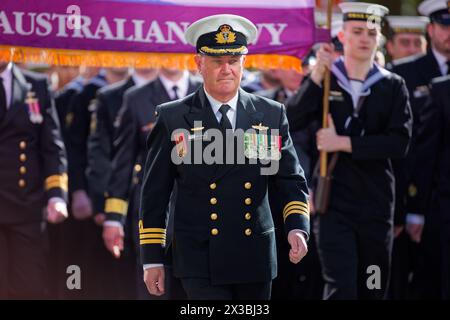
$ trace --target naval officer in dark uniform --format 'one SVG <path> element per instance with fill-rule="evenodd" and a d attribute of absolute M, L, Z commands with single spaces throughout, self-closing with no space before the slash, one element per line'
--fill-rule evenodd
<path fill-rule="evenodd" d="M 289 254 L 291 262 L 298 263 L 307 252 L 306 240 L 309 233 L 309 213 L 307 185 L 288 132 L 288 123 L 283 105 L 270 100 L 247 93 L 239 89 L 248 42 L 254 41 L 257 30 L 254 24 L 243 17 L 232 15 L 217 15 L 204 18 L 192 24 L 186 31 L 186 40 L 197 48 L 196 62 L 205 84 L 193 94 L 181 100 L 158 107 L 158 117 L 148 140 L 149 149 L 145 166 L 139 225 L 142 262 L 145 268 L 144 279 L 151 294 L 160 295 L 164 293 L 164 248 L 166 241 L 166 210 L 174 183 L 178 186 L 174 217 L 173 246 L 173 264 L 175 276 L 180 278 L 189 299 L 270 299 L 271 280 L 277 275 L 275 237 L 274 226 L 268 200 L 268 181 L 273 179 L 278 194 L 283 203 L 282 207 L 286 234 L 291 247 Z M 195 144 L 206 153 L 211 146 L 206 139 L 215 135 L 215 162 L 203 157 L 190 164 L 188 159 L 189 149 L 195 154 Z M 238 139 L 236 144 L 225 142 L 223 134 L 233 135 L 233 131 L 248 131 L 243 139 Z M 239 151 L 232 154 L 245 157 L 242 164 L 223 160 L 223 155 L 233 151 L 233 144 Z M 274 172 L 264 172 L 268 167 L 264 165 L 261 157 L 269 156 L 269 149 L 271 161 L 279 166 Z M 185 129 L 180 134 L 176 129 Z"/>
<path fill-rule="evenodd" d="M 435 266 L 441 264 L 441 249 L 439 236 L 440 222 L 438 216 L 430 210 L 426 217 L 418 213 L 420 209 L 420 199 L 424 196 L 420 193 L 428 194 L 431 190 L 423 190 L 418 187 L 422 185 L 418 179 L 422 175 L 417 175 L 414 169 L 415 158 L 426 151 L 419 148 L 415 142 L 415 137 L 423 124 L 421 115 L 423 107 L 430 97 L 429 85 L 432 79 L 450 74 L 450 2 L 443 0 L 426 0 L 421 3 L 418 8 L 419 13 L 430 18 L 430 23 L 427 27 L 430 45 L 427 54 L 406 59 L 400 63 L 394 64 L 393 71 L 404 78 L 410 94 L 411 106 L 414 118 L 413 134 L 410 151 L 407 156 L 405 168 L 406 172 L 405 188 L 406 200 L 405 206 L 406 214 L 406 230 L 413 241 L 419 243 L 419 259 L 414 278 L 414 286 L 418 290 L 413 294 L 417 298 L 439 298 L 441 294 L 441 282 L 440 273 L 435 272 Z"/>
<path fill-rule="evenodd" d="M 200 85 L 199 81 L 192 77 L 187 70 L 181 70 L 162 68 L 156 79 L 142 86 L 131 88 L 125 92 L 123 105 L 118 114 L 117 129 L 112 152 L 111 171 L 105 205 L 106 219 L 103 230 L 103 237 L 106 248 L 116 256 L 120 254 L 126 233 L 123 227 L 131 224 L 132 239 L 135 244 L 136 252 L 139 252 L 138 225 L 138 217 L 139 197 L 143 174 L 142 167 L 147 153 L 146 140 L 154 125 L 156 106 L 172 100 L 176 100 L 194 92 Z M 168 286 L 174 290 L 167 290 L 167 294 L 160 299 L 184 297 L 181 287 L 171 277 L 167 277 Z M 138 276 L 139 274 L 138 297 L 144 299 L 149 298 L 149 294 L 142 281 L 143 271 L 139 262 Z"/>
<path fill-rule="evenodd" d="M 430 90 L 430 97 L 424 106 L 420 115 L 423 124 L 418 132 L 417 139 L 417 146 L 426 151 L 419 154 L 414 166 L 416 168 L 418 176 L 418 187 L 429 192 L 424 192 L 419 195 L 419 208 L 418 213 L 428 216 L 431 213 L 435 215 L 439 226 L 439 232 L 438 236 L 442 244 L 442 298 L 447 300 L 450 299 L 450 165 L 450 75 L 432 79 Z M 439 266 L 434 265 L 435 273 L 440 273 Z"/>
<path fill-rule="evenodd" d="M 68 183 L 65 148 L 61 137 L 57 115 L 48 87 L 47 79 L 43 76 L 27 71 L 23 71 L 13 64 L 0 62 L 0 158 L 2 163 L 0 169 L 0 299 L 35 299 L 47 297 L 47 272 L 44 241 L 46 233 L 44 219 L 51 223 L 57 223 L 62 221 L 68 216 L 66 203 Z"/>
<path fill-rule="evenodd" d="M 289 103 L 288 114 L 292 130 L 306 126 L 313 120 L 321 121 L 322 113 L 323 79 L 326 67 L 331 70 L 330 111 L 328 120 L 329 128 L 319 130 L 317 134 L 317 149 L 332 153 L 339 152 L 332 178 L 328 210 L 315 221 L 315 230 L 325 283 L 324 299 L 381 299 L 385 297 L 389 277 L 393 230 L 394 196 L 394 180 L 391 158 L 405 157 L 410 138 L 412 119 L 406 86 L 401 78 L 373 63 L 380 36 L 381 22 L 388 9 L 378 5 L 357 2 L 339 4 L 343 12 L 344 27 L 339 36 L 344 48 L 344 56 L 333 62 L 331 45 L 325 45 L 318 51 L 318 61 L 309 79 L 305 80 L 295 98 Z"/>

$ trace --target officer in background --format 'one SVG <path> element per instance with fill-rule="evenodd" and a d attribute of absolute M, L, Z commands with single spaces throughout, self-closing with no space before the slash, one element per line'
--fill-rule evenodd
<path fill-rule="evenodd" d="M 282 200 L 286 234 L 291 245 L 290 258 L 292 263 L 298 263 L 307 252 L 306 240 L 309 232 L 309 214 L 306 183 L 288 132 L 288 125 L 283 105 L 239 90 L 248 43 L 254 41 L 257 30 L 255 25 L 243 17 L 232 15 L 216 15 L 203 18 L 193 23 L 186 31 L 186 41 L 197 48 L 196 63 L 205 84 L 193 94 L 181 100 L 158 107 L 158 117 L 148 140 L 149 149 L 145 167 L 139 226 L 142 262 L 145 268 L 144 279 L 150 293 L 154 295 L 164 295 L 164 248 L 166 241 L 166 210 L 174 183 L 177 182 L 177 191 L 173 237 L 173 263 L 175 276 L 180 278 L 189 299 L 270 299 L 271 280 L 276 276 L 277 269 L 274 226 L 269 206 L 267 188 L 269 179 L 274 179 L 278 194 Z M 209 147 L 207 141 L 196 141 L 215 134 L 217 139 L 216 157 L 222 154 L 222 158 L 209 166 L 204 158 L 197 164 L 188 162 L 189 147 L 199 142 L 202 153 Z M 225 143 L 226 135 L 230 138 L 234 130 L 247 130 L 253 128 L 253 133 L 248 133 L 245 145 L 245 164 L 236 164 L 237 151 L 231 153 L 235 143 Z M 273 175 L 262 175 L 263 164 L 256 158 L 268 154 L 269 142 L 263 143 L 261 131 L 271 133 L 270 154 L 279 166 Z M 233 155 L 233 164 L 226 163 L 223 156 L 228 153 Z M 243 151 L 244 139 L 238 139 L 236 149 Z M 178 134 L 173 132 L 180 128 L 188 131 Z M 273 129 L 279 129 L 279 134 L 273 133 Z"/>
<path fill-rule="evenodd" d="M 390 282 L 390 293 L 392 299 L 407 299 L 410 291 L 409 284 L 410 273 L 414 271 L 418 250 L 417 243 L 411 240 L 409 235 L 405 230 L 406 218 L 407 174 L 407 158 L 403 159 L 394 159 L 393 163 L 396 180 L 396 200 L 394 218 L 394 241 L 392 257 L 392 270 Z M 411 59 L 412 57 L 425 54 L 427 42 L 425 36 L 426 28 L 429 21 L 429 17 L 417 16 L 389 16 L 385 19 L 389 22 L 388 41 L 386 47 L 392 61 L 388 64 L 387 69 L 392 70 L 393 66 L 401 63 L 402 59 Z M 410 224 L 406 229 L 410 230 Z"/>
<path fill-rule="evenodd" d="M 104 209 L 104 196 L 111 173 L 111 168 L 113 141 L 115 134 L 115 124 L 118 112 L 122 105 L 123 96 L 126 90 L 136 85 L 141 86 L 155 78 L 158 69 L 145 69 L 138 71 L 134 71 L 128 78 L 101 88 L 97 93 L 93 109 L 90 132 L 88 140 L 88 163 L 86 175 L 89 188 L 89 195 L 93 203 L 94 216 L 105 218 Z M 90 245 L 96 248 L 97 269 L 95 273 L 96 279 L 102 283 L 98 296 L 104 299 L 136 299 L 136 262 L 135 251 L 130 240 L 131 230 L 127 232 L 127 252 L 120 260 L 114 259 L 104 248 L 101 229 L 96 232 L 96 240 Z"/>
<path fill-rule="evenodd" d="M 65 292 L 69 298 L 100 299 L 104 297 L 103 282 L 114 278 L 113 268 L 105 268 L 105 264 L 111 258 L 102 245 L 102 224 L 105 216 L 93 211 L 92 203 L 89 196 L 90 190 L 89 180 L 87 175 L 88 157 L 88 139 L 90 132 L 96 128 L 96 118 L 91 116 L 95 112 L 97 91 L 102 87 L 125 79 L 128 75 L 128 68 L 109 68 L 102 70 L 86 84 L 80 93 L 76 95 L 70 108 L 72 117 L 71 125 L 68 130 L 69 142 L 69 164 L 71 196 L 72 214 L 77 221 L 73 221 L 69 244 L 75 248 L 71 257 L 73 264 L 79 265 L 84 275 L 84 289 Z"/>
<path fill-rule="evenodd" d="M 426 215 L 432 214 L 436 216 L 440 226 L 439 231 L 440 240 L 442 241 L 442 266 L 441 271 L 437 265 L 434 272 L 442 271 L 442 298 L 447 300 L 450 299 L 450 165 L 450 75 L 432 79 L 430 91 L 430 96 L 421 113 L 421 120 L 423 124 L 418 133 L 417 140 L 417 146 L 426 151 L 420 154 L 415 164 L 416 171 L 420 178 L 418 181 L 419 186 L 428 192 L 424 192 L 419 195 L 420 208 L 419 213 Z M 423 163 L 428 164 L 423 167 Z"/>
<path fill-rule="evenodd" d="M 401 78 L 373 62 L 380 39 L 382 19 L 389 9 L 375 4 L 346 2 L 339 5 L 343 12 L 344 27 L 339 37 L 344 47 L 344 56 L 333 62 L 332 45 L 324 44 L 317 54 L 318 60 L 309 78 L 305 80 L 296 96 L 289 102 L 288 111 L 291 130 L 302 128 L 314 120 L 322 121 L 322 82 L 326 68 L 331 69 L 330 112 L 328 119 L 328 128 L 319 130 L 317 134 L 317 150 L 331 153 L 330 158 L 338 156 L 332 176 L 328 210 L 316 218 L 314 229 L 316 236 L 325 284 L 324 299 L 383 299 L 386 295 L 389 276 L 393 233 L 394 189 L 394 180 L 390 158 L 404 157 L 408 148 L 412 119 L 406 86 Z M 377 276 L 381 278 L 373 291 L 368 286 L 368 268 L 374 265 L 379 267 Z"/>
<path fill-rule="evenodd" d="M 389 16 L 385 18 L 387 19 L 389 26 L 388 39 L 386 45 L 387 51 L 392 60 L 390 66 L 391 69 L 393 64 L 399 64 L 399 59 L 410 58 L 417 55 L 426 53 L 427 42 L 425 36 L 426 28 L 429 22 L 429 18 L 422 16 Z"/>
<path fill-rule="evenodd" d="M 125 234 L 123 228 L 124 221 L 129 221 L 132 227 L 131 233 L 136 244 L 135 248 L 139 251 L 138 224 L 139 193 L 142 182 L 142 169 L 147 151 L 146 140 L 154 125 L 156 106 L 169 101 L 180 99 L 193 92 L 199 87 L 200 83 L 187 71 L 163 68 L 155 80 L 141 87 L 133 87 L 125 93 L 123 107 L 119 112 L 117 124 L 118 126 L 114 142 L 111 173 L 107 188 L 108 188 L 105 206 L 106 221 L 104 225 L 103 238 L 107 249 L 117 257 L 122 249 Z M 180 285 L 177 286 L 171 278 L 167 276 L 168 287 L 173 288 L 173 292 L 169 291 L 163 298 L 180 298 L 184 296 Z M 148 293 L 142 282 L 143 273 L 142 266 L 138 262 L 138 290 L 140 298 L 149 298 Z"/>
<path fill-rule="evenodd" d="M 430 42 L 430 47 L 425 55 L 404 60 L 393 66 L 393 71 L 404 78 L 410 94 L 411 106 L 414 118 L 413 135 L 410 151 L 406 160 L 406 179 L 405 186 L 406 201 L 405 208 L 407 214 L 406 219 L 406 229 L 412 240 L 420 244 L 420 260 L 415 273 L 414 284 L 416 298 L 439 298 L 441 294 L 441 284 L 440 273 L 435 272 L 435 267 L 441 264 L 441 249 L 439 235 L 439 220 L 432 211 L 426 218 L 418 213 L 419 209 L 420 192 L 429 193 L 429 190 L 419 190 L 417 180 L 418 176 L 414 170 L 415 157 L 424 151 L 416 147 L 415 138 L 416 134 L 422 125 L 420 116 L 422 108 L 429 97 L 429 84 L 433 78 L 447 75 L 450 70 L 450 21 L 449 2 L 444 0 L 426 0 L 421 3 L 418 9 L 419 13 L 430 18 L 430 24 L 426 27 Z"/>
<path fill-rule="evenodd" d="M 0 62 L 0 157 L 1 161 L 0 172 L 0 299 L 33 299 L 46 298 L 48 276 L 45 255 L 45 220 L 51 223 L 58 223 L 64 220 L 68 215 L 66 203 L 68 184 L 65 148 L 60 133 L 58 120 L 46 77 L 20 69 L 12 63 Z"/>

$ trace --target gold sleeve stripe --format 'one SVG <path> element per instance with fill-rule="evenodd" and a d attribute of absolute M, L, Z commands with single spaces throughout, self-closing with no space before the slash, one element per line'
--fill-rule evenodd
<path fill-rule="evenodd" d="M 158 240 L 149 239 L 145 240 L 140 240 L 140 245 L 151 244 L 160 244 L 165 245 L 165 240 Z"/>
<path fill-rule="evenodd" d="M 127 213 L 128 207 L 128 203 L 125 201 L 121 199 L 115 198 L 110 198 L 106 200 L 105 207 L 105 212 L 108 213 L 117 213 L 122 215 L 126 215 Z"/>
<path fill-rule="evenodd" d="M 66 173 L 59 175 L 52 175 L 46 178 L 45 183 L 45 190 L 47 191 L 53 188 L 60 188 L 64 190 L 66 193 L 68 190 L 68 177 Z"/>
<path fill-rule="evenodd" d="M 148 233 L 157 233 L 166 234 L 166 229 L 158 228 L 141 228 L 143 229 L 139 229 L 139 233 L 141 234 Z"/>
<path fill-rule="evenodd" d="M 285 214 L 290 211 L 293 210 L 299 210 L 308 211 L 306 212 L 310 211 L 308 209 L 303 207 L 304 206 L 295 205 L 293 205 L 291 206 L 284 211 L 283 214 Z"/>
<path fill-rule="evenodd" d="M 291 211 L 284 216 L 284 221 L 286 220 L 289 215 L 294 214 L 298 214 L 305 215 L 309 220 L 309 214 L 305 212 L 301 211 L 294 210 L 292 211 Z"/>
<path fill-rule="evenodd" d="M 303 202 L 297 201 L 292 201 L 288 203 L 287 203 L 284 208 L 283 212 L 286 212 L 287 208 L 288 210 L 290 206 L 297 205 L 303 206 L 304 208 L 308 210 L 309 205 Z"/>
<path fill-rule="evenodd" d="M 166 239 L 166 235 L 164 234 L 142 234 L 138 237 L 141 239 Z"/>
<path fill-rule="evenodd" d="M 291 212 L 296 213 L 300 213 L 305 214 L 309 216 L 309 212 L 307 211 L 302 209 L 298 210 L 296 209 L 292 209 L 294 210 L 290 210 L 283 214 L 283 216 L 284 218 L 288 216 Z"/>

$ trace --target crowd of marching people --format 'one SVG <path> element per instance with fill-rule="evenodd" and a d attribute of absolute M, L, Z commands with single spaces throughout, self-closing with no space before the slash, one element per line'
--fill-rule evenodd
<path fill-rule="evenodd" d="M 285 238 L 279 199 L 268 194 L 275 227 L 278 276 L 273 280 L 271 298 L 276 300 L 363 299 L 449 299 L 450 292 L 450 1 L 426 0 L 417 8 L 422 16 L 391 16 L 382 8 L 380 16 L 387 21 L 383 34 L 360 27 L 359 3 L 342 4 L 342 13 L 333 15 L 331 44 L 317 44 L 302 62 L 302 72 L 284 69 L 244 70 L 240 86 L 244 91 L 279 102 L 286 107 L 291 139 L 309 188 L 310 233 L 308 237 L 308 253 L 297 265 L 288 261 L 289 245 Z M 150 295 L 145 283 L 141 256 L 143 222 L 139 216 L 142 186 L 147 183 L 158 185 L 160 181 L 147 182 L 144 175 L 148 150 L 148 137 L 154 128 L 158 115 L 157 106 L 189 96 L 203 87 L 203 77 L 194 70 L 44 66 L 0 62 L 0 218 L 0 298 L 99 299 L 187 299 L 184 285 L 173 273 L 170 259 L 166 266 L 166 291 L 159 297 Z M 315 212 L 313 197 L 317 183 L 319 154 L 322 150 L 328 152 L 334 167 L 328 210 L 324 214 Z M 329 128 L 322 129 L 323 79 L 327 69 L 331 71 L 330 109 Z M 367 268 L 371 264 L 380 267 L 382 290 L 366 288 Z M 79 288 L 68 287 L 69 266 L 79 267 L 81 280 Z M 166 238 L 169 257 L 173 227 L 169 218 Z M 315 22 L 323 25 L 319 13 Z M 177 196 L 174 188 L 170 202 Z M 168 216 L 176 209 L 170 205 Z M 20 138 L 25 129 L 27 138 Z"/>

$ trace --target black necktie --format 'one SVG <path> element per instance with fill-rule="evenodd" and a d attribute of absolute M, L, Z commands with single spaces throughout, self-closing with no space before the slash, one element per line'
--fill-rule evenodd
<path fill-rule="evenodd" d="M 5 88 L 3 84 L 3 79 L 4 78 L 0 77 L 0 120 L 2 120 L 5 115 L 7 111 L 7 106 L 6 93 Z"/>
<path fill-rule="evenodd" d="M 174 96 L 174 99 L 172 100 L 177 100 L 179 99 L 178 92 L 178 88 L 175 84 L 172 88 Z"/>
<path fill-rule="evenodd" d="M 447 75 L 450 75 L 450 60 L 446 62 L 447 66 Z"/>
<path fill-rule="evenodd" d="M 228 117 L 227 116 L 227 112 L 232 108 L 228 105 L 225 104 L 220 107 L 219 112 L 221 113 L 222 117 L 220 121 L 220 125 L 223 130 L 230 129 L 232 129 L 232 126 L 230 121 Z"/>

